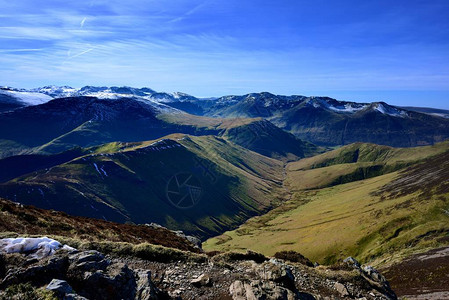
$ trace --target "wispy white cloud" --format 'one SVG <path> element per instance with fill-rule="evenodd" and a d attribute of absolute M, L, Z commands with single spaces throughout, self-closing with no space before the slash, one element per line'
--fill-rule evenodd
<path fill-rule="evenodd" d="M 31 52 L 41 51 L 44 49 L 0 49 L 0 53 L 14 53 Z"/>
<path fill-rule="evenodd" d="M 87 17 L 84 17 L 80 23 L 80 28 L 83 28 L 85 23 L 87 19 Z"/>
<path fill-rule="evenodd" d="M 188 16 L 192 15 L 198 11 L 209 5 L 213 1 L 209 0 L 206 0 L 194 6 L 194 7 L 190 9 L 186 12 L 179 16 L 169 21 L 172 22 L 172 23 L 181 21 L 187 18 Z"/>
<path fill-rule="evenodd" d="M 91 47 L 93 48 L 90 48 L 81 52 L 78 53 L 74 55 L 70 55 L 69 58 L 70 59 L 72 59 L 85 54 L 90 52 L 95 49 L 95 47 Z"/>

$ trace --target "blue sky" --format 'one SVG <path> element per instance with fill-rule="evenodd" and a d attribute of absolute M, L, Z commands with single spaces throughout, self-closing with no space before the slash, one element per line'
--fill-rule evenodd
<path fill-rule="evenodd" d="M 146 86 L 161 91 L 182 91 L 198 96 L 215 96 L 263 91 L 282 94 L 325 95 L 343 100 L 366 101 L 384 101 L 394 104 L 449 108 L 449 0 L 419 1 L 415 0 L 375 1 L 301 1 L 247 1 L 119 0 L 62 1 L 58 0 L 0 0 L 0 85 L 20 87 L 34 87 L 51 84 L 79 87 L 86 85 Z"/>

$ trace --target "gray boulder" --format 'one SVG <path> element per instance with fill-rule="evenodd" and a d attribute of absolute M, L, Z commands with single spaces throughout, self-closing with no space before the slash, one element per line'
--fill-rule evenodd
<path fill-rule="evenodd" d="M 47 286 L 46 289 L 51 291 L 58 295 L 62 296 L 68 294 L 73 293 L 73 289 L 72 288 L 66 281 L 57 279 L 53 279 Z"/>

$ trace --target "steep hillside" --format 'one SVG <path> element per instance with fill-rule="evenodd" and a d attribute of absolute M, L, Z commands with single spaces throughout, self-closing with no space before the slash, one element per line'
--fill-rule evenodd
<path fill-rule="evenodd" d="M 288 175 L 287 182 L 298 188 L 305 189 L 313 189 L 361 180 L 393 172 L 432 156 L 447 151 L 449 142 L 445 142 L 430 146 L 411 148 L 396 148 L 371 144 L 358 143 L 345 146 L 335 150 L 327 152 L 323 154 L 290 163 L 287 167 Z"/>
<path fill-rule="evenodd" d="M 151 244 L 160 245 L 187 251 L 198 252 L 199 250 L 191 243 L 184 238 L 169 230 L 162 228 L 157 228 L 144 225 L 123 224 L 115 223 L 97 219 L 73 216 L 52 210 L 46 210 L 16 203 L 4 199 L 0 199 L 0 234 L 1 238 L 15 236 L 42 235 L 64 237 L 78 241 L 89 242 L 125 242 L 133 244 L 149 243 Z"/>
<path fill-rule="evenodd" d="M 79 97 L 77 98 L 67 98 L 54 100 L 41 105 L 27 107 L 7 113 L 0 114 L 0 140 L 4 142 L 10 142 L 26 148 L 31 148 L 43 145 L 61 136 L 69 133 L 92 122 L 95 124 L 101 124 L 112 129 L 106 132 L 87 131 L 83 140 L 84 146 L 89 145 L 92 139 L 94 144 L 113 133 L 112 139 L 117 138 L 124 133 L 128 122 L 154 127 L 162 127 L 156 117 L 157 111 L 154 107 L 128 99 L 121 99 L 114 101 L 102 100 L 95 98 Z M 155 130 L 145 130 L 148 135 L 153 134 Z M 6 147 L 2 147 L 2 152 L 7 151 Z M 114 129 L 118 130 L 117 134 L 112 130 Z M 128 138 L 132 139 L 133 135 Z"/>
<path fill-rule="evenodd" d="M 0 157 L 33 152 L 44 153 L 56 153 L 71 149 L 76 146 L 85 147 L 115 141 L 130 142 L 148 140 L 161 137 L 169 134 L 178 132 L 195 134 L 202 133 L 212 134 L 217 131 L 202 130 L 197 127 L 171 124 L 157 118 L 160 113 L 169 111 L 174 114 L 182 113 L 163 105 L 131 98 L 101 99 L 90 97 L 57 98 L 45 104 L 27 107 L 10 112 L 0 113 Z"/>
<path fill-rule="evenodd" d="M 282 163 L 252 152 L 225 140 L 210 136 L 196 137 L 176 136 L 170 139 L 164 139 L 151 142 L 129 144 L 123 147 L 115 143 L 97 148 L 93 153 L 76 158 L 68 162 L 21 177 L 0 185 L 0 194 L 6 198 L 26 204 L 32 204 L 39 207 L 64 211 L 72 214 L 121 222 L 130 221 L 137 223 L 155 222 L 173 229 L 180 229 L 203 237 L 213 235 L 238 225 L 250 217 L 268 209 L 275 202 L 281 201 L 277 196 L 281 193 Z"/>
<path fill-rule="evenodd" d="M 383 265 L 390 261 L 430 247 L 436 247 L 445 243 L 449 232 L 447 211 L 449 207 L 449 191 L 447 185 L 447 164 L 449 157 L 448 147 L 446 143 L 434 147 L 411 149 L 394 149 L 383 147 L 353 145 L 349 147 L 360 149 L 360 160 L 381 161 L 387 163 L 409 159 L 410 166 L 394 172 L 363 180 L 321 188 L 323 181 L 330 177 L 340 176 L 336 169 L 328 169 L 339 167 L 340 174 L 345 174 L 355 163 L 350 163 L 344 158 L 339 165 L 335 160 L 344 150 L 324 154 L 314 161 L 310 159 L 290 164 L 314 172 L 321 179 L 316 180 L 287 171 L 286 185 L 293 194 L 292 199 L 265 215 L 251 219 L 238 229 L 209 240 L 204 247 L 209 250 L 240 249 L 250 249 L 270 255 L 277 251 L 288 250 L 295 250 L 321 263 L 331 263 L 349 255 L 353 256 L 363 261 Z M 336 164 L 310 169 L 317 162 L 329 162 L 330 157 Z M 374 157 L 368 153 L 377 153 Z M 303 183 L 308 180 L 308 184 Z"/>
<path fill-rule="evenodd" d="M 162 114 L 159 118 L 170 123 L 186 126 L 194 126 L 218 131 L 217 135 L 243 147 L 263 155 L 284 161 L 291 161 L 306 157 L 312 156 L 323 152 L 324 148 L 318 147 L 312 144 L 299 139 L 269 122 L 260 118 L 227 118 L 227 119 L 204 117 L 200 117 L 187 114 Z"/>
<path fill-rule="evenodd" d="M 286 161 L 291 161 L 306 157 L 312 156 L 324 151 L 324 150 L 310 143 L 299 140 L 293 135 L 275 126 L 267 120 L 260 120 L 262 121 L 253 122 L 249 124 L 227 129 L 224 136 L 233 142 L 243 147 L 266 156 Z"/>
<path fill-rule="evenodd" d="M 397 147 L 409 147 L 434 144 L 449 138 L 449 120 L 443 118 L 396 108 L 385 103 L 377 103 L 367 104 L 356 109 L 337 110 L 334 106 L 329 106 L 328 102 L 313 100 L 299 105 L 279 116 L 274 117 L 270 120 L 276 125 L 293 133 L 298 137 L 320 145 L 343 145 L 358 142 L 366 142 Z"/>

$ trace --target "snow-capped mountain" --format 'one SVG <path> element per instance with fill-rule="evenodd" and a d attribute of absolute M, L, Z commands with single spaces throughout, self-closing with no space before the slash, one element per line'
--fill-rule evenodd
<path fill-rule="evenodd" d="M 386 115 L 403 118 L 408 116 L 407 110 L 389 105 L 383 102 L 363 103 L 341 101 L 327 97 L 287 96 L 277 95 L 264 92 L 262 93 L 254 93 L 242 96 L 225 96 L 217 99 L 214 105 L 209 108 L 208 115 L 228 117 L 230 116 L 247 117 L 262 117 L 260 116 L 270 117 L 281 114 L 285 111 L 298 107 L 311 108 L 328 111 L 335 113 L 351 115 L 361 112 L 373 111 Z"/>
<path fill-rule="evenodd" d="M 161 102 L 170 102 L 188 100 L 197 100 L 197 98 L 187 94 L 179 92 L 167 93 L 157 92 L 149 88 L 115 87 L 103 87 L 87 86 L 80 88 L 74 88 L 67 86 L 46 86 L 27 90 L 28 89 L 17 89 L 6 87 L 0 88 L 0 93 L 13 96 L 19 99 L 23 99 L 24 104 L 35 105 L 45 103 L 52 99 L 69 97 L 86 96 L 95 97 L 101 99 L 106 99 L 131 98 L 138 97 Z"/>
<path fill-rule="evenodd" d="M 7 111 L 26 106 L 43 104 L 53 99 L 52 97 L 42 93 L 30 91 L 14 89 L 5 87 L 1 87 L 0 90 L 0 112 Z"/>
<path fill-rule="evenodd" d="M 181 102 L 186 100 L 195 101 L 199 99 L 181 92 L 167 93 L 159 93 L 149 88 L 115 87 L 103 87 L 87 86 L 80 88 L 74 88 L 67 86 L 45 86 L 32 89 L 17 89 L 6 87 L 0 88 L 0 112 L 11 110 L 26 106 L 42 104 L 54 99 L 73 97 L 81 97 L 86 96 L 101 99 L 105 99 L 116 100 L 122 98 L 132 98 L 150 104 L 161 112 L 168 113 L 178 113 L 181 111 L 174 105 L 166 105 L 170 103 Z"/>
<path fill-rule="evenodd" d="M 406 110 L 396 107 L 389 105 L 384 102 L 362 103 L 349 102 L 345 101 L 338 101 L 334 99 L 330 98 L 314 97 L 310 97 L 312 98 L 306 101 L 306 105 L 310 105 L 316 108 L 320 108 L 330 110 L 337 113 L 350 114 L 354 114 L 359 112 L 368 111 L 375 111 L 382 114 L 397 117 L 405 118 L 409 116 Z"/>
<path fill-rule="evenodd" d="M 230 118 L 253 118 L 262 117 L 299 138 L 319 145 L 330 146 L 342 145 L 354 142 L 368 142 L 401 147 L 432 144 L 449 138 L 449 119 L 433 114 L 426 113 L 390 105 L 384 102 L 360 103 L 338 100 L 327 97 L 310 97 L 297 95 L 289 96 L 277 95 L 266 92 L 249 94 L 240 96 L 233 95 L 212 99 L 202 99 L 180 92 L 171 93 L 157 92 L 149 88 L 117 87 L 103 87 L 87 86 L 80 88 L 49 86 L 30 90 L 6 88 L 0 89 L 0 112 L 17 109 L 21 107 L 40 104 L 56 99 L 90 97 L 103 100 L 117 101 L 121 99 L 130 99 L 150 107 L 155 114 L 177 114 L 185 112 L 192 114 L 211 117 Z M 103 116 L 105 112 L 98 111 L 97 116 Z"/>
<path fill-rule="evenodd" d="M 69 97 L 73 95 L 77 92 L 77 89 L 68 86 L 64 86 L 60 87 L 51 85 L 53 86 L 46 86 L 38 88 L 33 89 L 31 90 L 32 92 L 44 94 L 49 96 L 53 98 L 56 98 Z"/>
<path fill-rule="evenodd" d="M 179 92 L 167 93 L 157 92 L 149 88 L 143 87 L 145 88 L 121 87 L 106 87 L 86 86 L 78 89 L 66 86 L 61 87 L 53 86 L 45 86 L 47 87 L 37 88 L 32 90 L 33 92 L 40 93 L 50 96 L 53 98 L 58 98 L 82 96 L 86 96 L 95 97 L 101 99 L 135 98 L 142 98 L 159 102 L 170 102 L 186 100 L 196 100 L 197 98 L 187 94 Z"/>
<path fill-rule="evenodd" d="M 383 114 L 395 117 L 405 118 L 410 116 L 409 115 L 406 110 L 392 106 L 382 102 L 378 102 L 380 103 L 374 103 L 372 104 L 372 108 Z"/>

